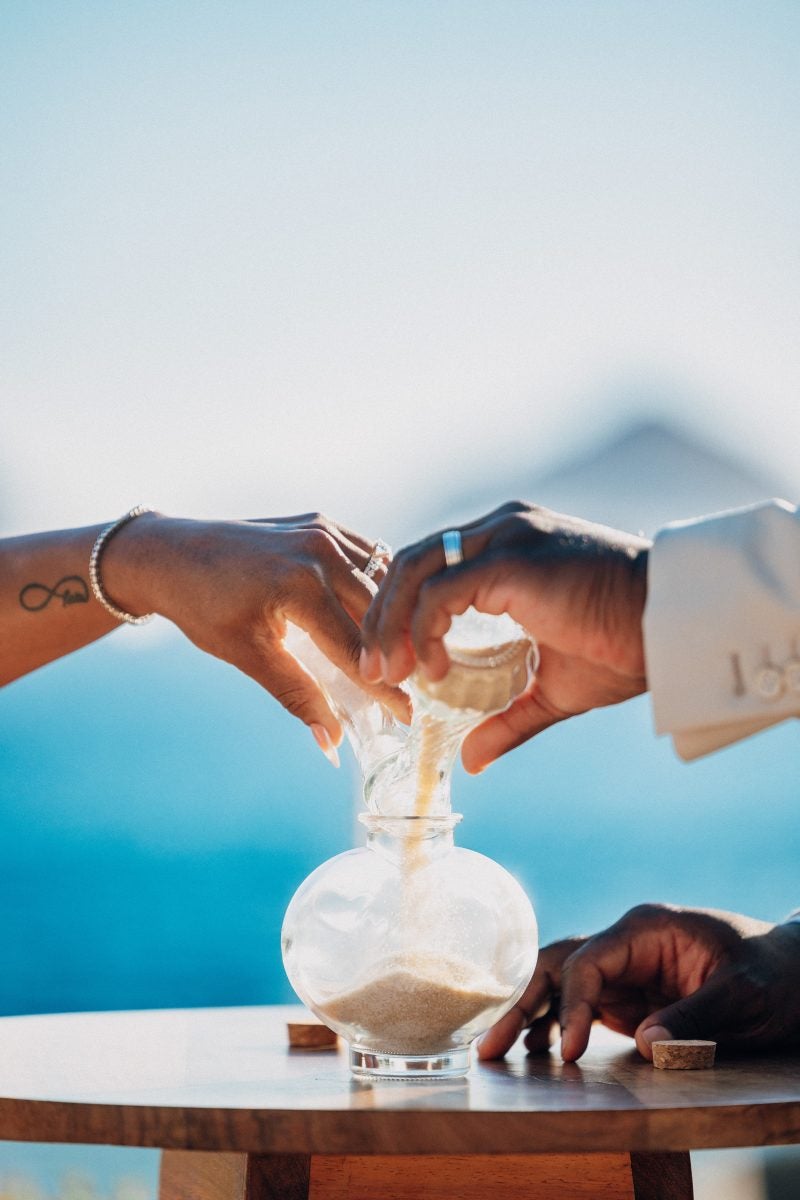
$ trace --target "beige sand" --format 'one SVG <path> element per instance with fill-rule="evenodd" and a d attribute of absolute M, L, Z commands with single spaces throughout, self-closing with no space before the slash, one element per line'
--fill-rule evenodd
<path fill-rule="evenodd" d="M 407 964 L 387 963 L 370 981 L 325 1003 L 326 1017 L 335 1023 L 340 1022 L 363 1031 L 358 1039 L 370 1049 L 386 1053 L 409 1054 L 434 1054 L 443 1052 L 454 1045 L 453 1034 L 485 1012 L 505 1002 L 509 997 L 494 979 L 475 980 L 475 972 L 467 965 L 440 960 L 435 963 L 423 963 L 410 959 Z M 471 975 L 473 983 L 462 982 Z"/>

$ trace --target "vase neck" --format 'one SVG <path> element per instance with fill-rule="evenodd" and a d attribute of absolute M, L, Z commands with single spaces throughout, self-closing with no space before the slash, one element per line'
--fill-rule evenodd
<path fill-rule="evenodd" d="M 449 852 L 454 846 L 454 826 L 461 821 L 461 814 L 454 813 L 441 817 L 389 817 L 363 813 L 357 818 L 367 828 L 367 846 L 387 858 L 400 863 L 406 863 L 412 858 L 416 866 Z"/>
<path fill-rule="evenodd" d="M 419 709 L 415 711 L 409 736 L 400 750 L 377 765 L 365 779 L 364 792 L 366 806 L 370 812 L 394 817 L 441 818 L 451 814 L 451 777 L 455 760 L 466 732 L 474 725 L 474 718 L 463 723 L 448 713 L 448 720 Z"/>

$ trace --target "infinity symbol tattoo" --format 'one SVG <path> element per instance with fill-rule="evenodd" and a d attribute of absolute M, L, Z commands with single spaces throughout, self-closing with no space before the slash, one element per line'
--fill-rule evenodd
<path fill-rule="evenodd" d="M 19 594 L 19 603 L 26 610 L 32 612 L 40 611 L 47 607 L 53 599 L 61 599 L 63 607 L 79 603 L 87 603 L 89 598 L 87 583 L 80 577 L 74 575 L 61 578 L 52 588 L 38 582 L 32 582 L 22 588 Z"/>

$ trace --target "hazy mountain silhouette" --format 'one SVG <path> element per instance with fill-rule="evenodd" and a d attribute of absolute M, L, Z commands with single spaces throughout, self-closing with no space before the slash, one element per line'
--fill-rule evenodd
<path fill-rule="evenodd" d="M 667 522 L 747 504 L 778 495 L 794 499 L 786 482 L 773 473 L 719 448 L 689 428 L 650 418 L 631 422 L 590 449 L 576 453 L 542 474 L 524 466 L 509 471 L 500 483 L 475 481 L 447 506 L 450 514 L 477 515 L 503 500 L 521 498 L 618 527 L 652 532 Z"/>

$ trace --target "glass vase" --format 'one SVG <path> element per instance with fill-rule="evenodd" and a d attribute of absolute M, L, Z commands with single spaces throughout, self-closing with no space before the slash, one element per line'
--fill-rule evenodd
<path fill-rule="evenodd" d="M 290 640 L 290 647 L 320 681 L 343 720 L 361 767 L 366 811 L 358 816 L 366 831 L 366 845 L 339 855 L 322 864 L 301 884 L 287 908 L 282 931 L 283 960 L 290 982 L 305 1005 L 349 1043 L 351 1069 L 360 1076 L 447 1077 L 464 1073 L 469 1067 L 471 1043 L 514 1005 L 530 979 L 537 957 L 537 926 L 531 903 L 513 876 L 493 860 L 454 844 L 454 828 L 462 818 L 451 810 L 450 786 L 453 764 L 466 733 L 490 715 L 504 710 L 528 687 L 535 664 L 535 649 L 527 635 L 507 619 L 472 616 L 460 619 L 447 645 L 452 667 L 444 680 L 435 685 L 419 674 L 412 679 L 413 718 L 407 731 L 333 667 L 303 635 Z"/>

